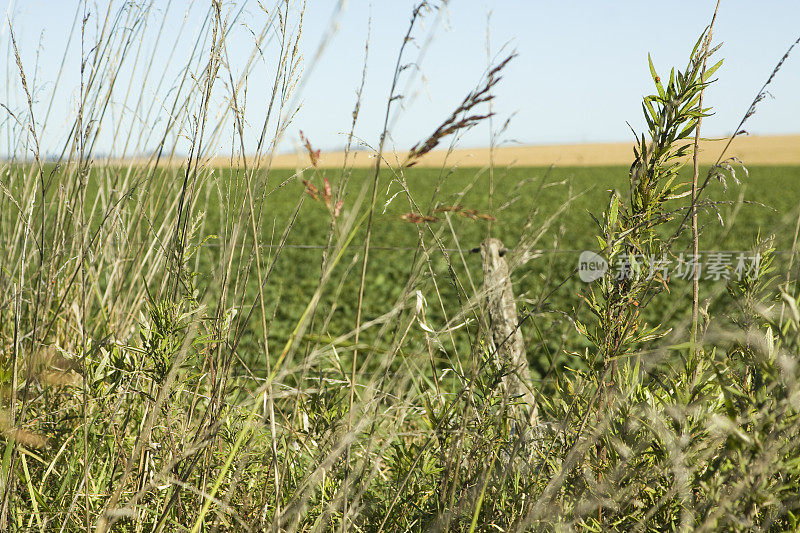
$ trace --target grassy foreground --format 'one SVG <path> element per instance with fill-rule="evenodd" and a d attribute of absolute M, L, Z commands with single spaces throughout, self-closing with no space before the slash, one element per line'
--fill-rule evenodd
<path fill-rule="evenodd" d="M 344 205 L 335 224 L 323 201 L 313 201 L 299 177 L 279 171 L 264 175 L 264 221 L 236 241 L 237 210 L 226 197 L 245 180 L 233 169 L 208 169 L 198 184 L 183 266 L 173 266 L 168 246 L 182 184 L 179 172 L 148 178 L 147 168 L 95 168 L 88 174 L 85 259 L 80 266 L 81 243 L 45 235 L 45 266 L 39 268 L 34 237 L 4 248 L 2 321 L 5 400 L 17 413 L 5 416 L 5 476 L 9 521 L 24 529 L 107 519 L 124 528 L 192 527 L 208 504 L 203 528 L 329 528 L 343 521 L 365 530 L 431 527 L 523 528 L 554 524 L 586 528 L 690 521 L 715 528 L 735 517 L 744 530 L 767 519 L 790 525 L 797 447 L 793 348 L 797 325 L 793 299 L 786 293 L 781 307 L 773 275 L 786 271 L 788 254 L 779 254 L 750 285 L 703 282 L 703 296 L 710 299 L 705 358 L 693 359 L 686 341 L 691 282 L 676 279 L 648 311 L 649 322 L 676 329 L 667 338 L 639 343 L 625 355 L 612 392 L 604 399 L 591 344 L 574 326 L 592 319 L 583 302 L 588 286 L 574 276 L 578 250 L 598 248 L 591 217 L 608 199 L 608 189 L 624 190 L 627 168 L 496 170 L 497 190 L 489 200 L 487 171 L 464 169 L 445 175 L 429 170 L 406 170 L 403 183 L 381 178 L 387 201 L 401 185 L 411 194 L 396 198 L 374 222 L 360 339 L 354 342 L 359 259 L 363 254 L 365 206 Z M 498 238 L 539 250 L 514 270 L 513 279 L 543 425 L 531 443 L 510 426 L 500 378 L 511 369 L 493 365 L 482 314 L 480 258 L 469 252 L 489 231 Z M 715 250 L 750 250 L 759 234 L 774 228 L 774 248 L 791 250 L 793 222 L 778 215 L 795 212 L 791 196 L 800 168 L 755 166 L 740 186 L 713 192 L 726 226 L 709 211 L 702 242 Z M 448 212 L 421 226 L 402 220 L 410 205 L 463 205 L 498 218 L 487 222 Z M 7 166 L 5 207 L 24 194 L 36 168 Z M 127 196 L 107 195 L 124 179 L 146 183 Z M 15 228 L 24 212 L 4 209 L 3 228 Z M 22 254 L 36 280 L 20 291 Z M 338 183 L 341 173 L 316 170 L 315 183 Z M 355 171 L 347 179 L 356 192 L 369 176 Z M 49 168 L 53 180 L 70 178 L 69 171 Z M 29 343 L 34 327 L 47 342 Z"/>
<path fill-rule="evenodd" d="M 270 154 L 293 115 L 291 89 L 297 86 L 295 11 L 288 8 L 264 26 L 278 34 L 274 111 L 263 126 L 277 137 L 259 142 L 256 157 L 239 153 L 228 168 L 211 167 L 203 149 L 225 127 L 243 148 L 248 131 L 224 45 L 230 20 L 223 4 L 213 2 L 199 60 L 193 57 L 175 99 L 162 139 L 149 160 L 122 167 L 92 154 L 115 71 L 137 25 L 125 23 L 90 47 L 98 76 L 87 79 L 71 135 L 57 165 L 45 161 L 38 144 L 36 106 L 14 43 L 15 62 L 28 107 L 20 143 L 32 156 L 0 165 L 0 432 L 0 528 L 17 530 L 182 531 L 526 531 L 797 530 L 800 513 L 800 309 L 797 301 L 798 167 L 752 167 L 747 174 L 734 159 L 694 171 L 684 166 L 704 115 L 702 94 L 713 71 L 710 27 L 694 47 L 684 70 L 662 78 L 653 70 L 654 93 L 642 102 L 649 129 L 638 140 L 628 168 L 416 169 L 412 164 L 453 132 L 479 124 L 507 59 L 498 63 L 433 134 L 411 150 L 408 160 L 370 170 L 319 169 L 308 141 L 309 165 L 300 172 L 269 170 Z M 509 364 L 492 329 L 479 256 L 471 252 L 488 234 L 505 241 L 530 375 Z M 736 277 L 730 264 L 719 279 L 685 280 L 646 264 L 624 278 L 606 274 L 590 283 L 579 280 L 578 254 L 589 249 L 615 266 L 627 254 L 678 260 L 697 245 L 701 251 L 759 253 L 758 265 Z M 180 167 L 162 163 L 177 156 L 166 140 L 173 127 L 187 133 L 192 148 Z M 508 378 L 514 372 L 529 388 L 534 402 L 509 394 Z M 226 119 L 215 129 L 210 109 L 222 93 Z M 424 13 L 421 6 L 411 17 L 410 36 Z M 119 15 L 138 17 L 131 3 Z"/>

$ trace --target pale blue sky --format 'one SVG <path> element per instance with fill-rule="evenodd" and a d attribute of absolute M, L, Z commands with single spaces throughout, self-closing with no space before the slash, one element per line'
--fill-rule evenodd
<path fill-rule="evenodd" d="M 398 149 L 406 149 L 429 134 L 477 83 L 487 67 L 487 27 L 492 56 L 515 49 L 518 54 L 496 91 L 496 124 L 513 114 L 512 123 L 502 139 L 527 144 L 573 143 L 629 140 L 631 134 L 626 121 L 639 131 L 642 127 L 640 100 L 652 90 L 646 55 L 650 52 L 658 69 L 667 75 L 669 66 L 683 67 L 693 44 L 709 20 L 715 4 L 709 0 L 675 0 L 660 2 L 637 0 L 593 1 L 451 0 L 442 14 L 429 13 L 415 33 L 417 45 L 434 35 L 417 71 L 408 69 L 399 85 L 406 90 L 402 113 L 392 122 L 391 141 Z M 361 75 L 367 31 L 371 19 L 370 49 L 363 103 L 356 134 L 371 144 L 377 143 L 396 57 L 414 2 L 403 0 L 350 0 L 336 17 L 338 1 L 308 0 L 302 42 L 307 77 L 298 101 L 302 106 L 281 149 L 291 148 L 301 128 L 318 148 L 333 149 L 343 145 Z M 793 0 L 723 0 L 715 28 L 715 41 L 725 43 L 717 55 L 726 59 L 705 99 L 717 112 L 705 122 L 703 134 L 716 137 L 730 133 L 781 56 L 800 34 L 800 2 Z M 121 150 L 123 134 L 139 127 L 158 134 L 180 65 L 185 65 L 207 9 L 207 2 L 154 2 L 151 12 L 137 66 L 123 69 L 99 140 L 98 151 Z M 12 19 L 29 82 L 36 81 L 37 123 L 45 117 L 78 2 L 33 0 L 0 3 Z M 800 58 L 791 56 L 769 90 L 774 97 L 765 100 L 746 128 L 754 134 L 800 133 Z M 42 143 L 48 153 L 56 153 L 64 143 L 79 94 L 79 30 L 70 43 L 64 77 L 56 93 Z M 273 43 L 264 46 L 264 59 L 249 76 L 247 97 L 248 151 L 255 146 L 272 71 Z M 253 42 L 251 30 L 258 31 L 268 18 L 254 1 L 246 3 L 232 30 L 228 49 L 234 71 L 239 73 Z M 0 102 L 24 115 L 24 105 L 5 23 L 0 39 L 5 63 L 1 71 Z M 490 142 L 488 125 L 464 134 L 461 146 L 482 146 Z M 312 72 L 311 57 L 334 19 L 337 28 Z M 91 15 L 87 33 L 92 34 L 107 4 L 89 4 Z M 7 122 L 0 122 L 0 153 L 6 154 L 10 143 Z M 230 152 L 230 133 L 226 132 L 212 148 L 219 153 Z M 144 79 L 142 66 L 151 56 L 160 75 Z M 154 38 L 164 13 L 168 13 L 166 30 L 156 48 Z M 409 48 L 408 61 L 417 60 L 420 46 Z M 136 39 L 127 60 L 133 62 L 140 42 Z M 225 92 L 221 88 L 214 103 L 221 107 Z M 156 105 L 148 118 L 143 112 L 153 101 Z M 187 21 L 180 39 L 175 41 L 185 16 Z M 170 67 L 166 67 L 168 54 L 173 53 Z M 134 105 L 141 94 L 143 104 Z"/>

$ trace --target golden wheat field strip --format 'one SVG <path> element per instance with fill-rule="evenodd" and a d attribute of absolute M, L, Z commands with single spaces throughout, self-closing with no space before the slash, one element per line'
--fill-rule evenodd
<path fill-rule="evenodd" d="M 474 148 L 458 149 L 449 154 L 442 150 L 433 151 L 422 158 L 415 166 L 424 167 L 437 167 L 444 164 L 471 167 L 483 167 L 491 162 L 499 166 L 606 166 L 629 165 L 633 159 L 632 143 L 614 143 L 549 145 L 533 145 L 495 148 L 493 152 L 486 148 Z M 736 156 L 748 165 L 800 165 L 800 135 L 781 135 L 777 136 L 739 136 L 733 142 L 727 156 Z M 304 152 L 277 155 L 271 165 L 276 168 L 292 168 L 308 166 L 308 155 Z M 710 164 L 716 161 L 728 139 L 716 140 L 706 140 L 701 143 L 701 164 Z M 348 164 L 358 168 L 374 166 L 374 154 L 364 151 L 354 151 L 348 157 Z M 344 152 L 323 152 L 320 157 L 320 167 L 341 167 L 344 162 Z M 400 164 L 405 158 L 405 152 L 390 152 L 384 156 L 390 164 Z"/>

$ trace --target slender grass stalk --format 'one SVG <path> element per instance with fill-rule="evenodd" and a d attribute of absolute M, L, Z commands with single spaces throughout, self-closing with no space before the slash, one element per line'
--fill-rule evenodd
<path fill-rule="evenodd" d="M 697 120 L 693 150 L 693 168 L 691 201 L 692 221 L 692 248 L 694 258 L 699 257 L 699 232 L 697 206 L 699 167 L 699 151 L 700 133 L 702 122 L 702 116 Z M 693 344 L 697 344 L 699 310 L 700 288 L 699 272 L 696 265 L 693 277 L 692 308 L 692 324 L 691 339 Z M 720 3 L 718 0 L 703 43 L 702 53 L 703 61 L 700 76 L 701 83 L 706 82 L 706 70 L 707 60 L 713 36 L 713 29 Z M 700 91 L 698 102 L 698 106 L 702 109 L 705 90 L 704 86 Z M 695 354 L 699 353 L 699 347 L 694 347 Z"/>

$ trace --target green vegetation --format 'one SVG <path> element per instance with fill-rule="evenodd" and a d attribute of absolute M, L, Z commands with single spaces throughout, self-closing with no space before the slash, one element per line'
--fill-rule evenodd
<path fill-rule="evenodd" d="M 578 307 L 584 283 L 575 277 L 556 289 L 557 283 L 566 279 L 577 265 L 580 251 L 598 249 L 591 215 L 600 216 L 600 207 L 608 202 L 609 190 L 626 191 L 628 168 L 600 167 L 594 168 L 514 168 L 494 171 L 498 186 L 491 202 L 503 208 L 491 211 L 498 221 L 491 223 L 491 233 L 512 248 L 530 229 L 545 229 L 537 244 L 538 256 L 519 266 L 514 273 L 515 291 L 520 298 L 533 302 L 548 293 L 547 308 L 566 311 Z M 800 167 L 749 167 L 749 176 L 739 185 L 732 184 L 724 191 L 720 185 L 710 192 L 725 223 L 721 225 L 714 211 L 705 213 L 702 239 L 704 250 L 750 252 L 760 233 L 775 235 L 776 261 L 785 266 L 792 246 L 797 198 L 784 192 L 796 189 Z M 277 348 L 284 343 L 318 284 L 323 248 L 327 240 L 330 219 L 322 202 L 306 202 L 298 215 L 274 271 L 272 283 L 265 287 L 265 298 L 276 311 L 270 330 L 271 343 Z M 372 255 L 376 265 L 367 273 L 366 316 L 374 318 L 386 310 L 385 304 L 402 296 L 419 243 L 419 227 L 400 218 L 410 210 L 408 200 L 397 196 L 375 220 Z M 437 212 L 438 221 L 430 223 L 426 240 L 433 274 L 445 278 L 449 275 L 448 260 L 436 247 L 444 247 L 454 274 L 465 285 L 470 278 L 479 287 L 482 278 L 478 254 L 470 253 L 487 235 L 489 223 L 454 214 L 447 217 Z M 481 213 L 490 211 L 488 171 L 468 168 L 448 172 L 434 205 L 465 205 Z M 277 229 L 286 225 L 303 193 L 304 186 L 297 177 L 267 198 L 264 212 L 269 213 L 261 227 L 263 242 L 277 248 Z M 344 277 L 340 286 L 323 295 L 321 308 L 328 311 L 335 303 L 339 310 L 332 316 L 327 329 L 316 334 L 336 337 L 350 331 L 355 313 L 350 301 L 358 290 L 358 275 Z M 428 205 L 442 173 L 436 169 L 410 169 L 405 172 L 406 184 L 417 205 Z M 199 250 L 198 289 L 216 293 L 215 279 L 221 238 L 217 236 Z M 198 204 L 197 209 L 205 213 L 205 227 L 219 228 L 221 214 L 217 201 Z M 446 308 L 459 307 L 459 298 L 450 282 L 438 286 Z M 674 280 L 673 298 L 683 298 L 691 289 L 691 280 Z M 335 274 L 342 276 L 361 249 L 349 248 Z M 366 170 L 353 170 L 349 186 L 358 188 L 369 176 Z M 387 201 L 400 187 L 387 176 L 381 179 Z M 273 170 L 269 181 L 282 184 L 293 176 L 294 172 Z M 433 324 L 443 324 L 446 319 L 438 306 L 432 306 L 427 315 Z M 544 351 L 531 351 L 530 357 L 539 363 L 538 369 L 549 367 Z M 654 308 L 651 322 L 662 322 L 670 308 Z M 340 171 L 327 169 L 318 171 L 336 185 Z M 684 239 L 675 244 L 674 256 L 691 251 Z M 718 291 L 725 285 L 704 279 L 703 290 Z M 572 326 L 566 328 L 574 343 L 582 340 Z M 469 349 L 469 338 L 459 338 L 460 348 Z M 225 182 L 232 171 L 217 169 Z M 363 231 L 356 234 L 356 241 L 363 241 Z M 526 328 L 525 335 L 537 335 Z M 531 349 L 538 344 L 531 338 Z M 262 362 L 247 361 L 256 366 Z"/>
<path fill-rule="evenodd" d="M 0 527 L 18 530 L 224 531 L 269 530 L 333 531 L 796 530 L 800 513 L 800 336 L 796 275 L 799 167 L 750 168 L 748 175 L 732 160 L 699 172 L 702 194 L 695 200 L 677 193 L 688 190 L 693 175 L 675 162 L 692 151 L 679 143 L 696 135 L 709 41 L 698 41 L 683 72 L 674 72 L 665 83 L 653 72 L 656 93 L 644 101 L 649 124 L 629 168 L 428 170 L 413 168 L 414 159 L 449 134 L 478 123 L 507 59 L 499 62 L 432 136 L 420 142 L 407 163 L 366 171 L 317 169 L 313 147 L 307 142 L 310 164 L 301 173 L 268 170 L 268 146 L 224 169 L 207 165 L 200 149 L 217 80 L 227 76 L 223 42 L 227 21 L 221 3 L 212 4 L 206 57 L 183 104 L 170 116 L 194 138 L 191 154 L 178 168 L 156 159 L 127 165 L 92 160 L 90 136 L 102 125 L 104 85 L 88 83 L 66 156 L 57 166 L 43 162 L 35 141 L 32 160 L 0 166 L 0 361 L 1 365 Z M 488 234 L 506 243 L 525 343 L 540 424 L 517 420 L 503 378 L 516 370 L 500 362 L 488 319 L 479 258 L 471 252 Z M 693 247 L 687 216 L 698 206 L 701 250 L 760 253 L 756 269 L 728 280 L 701 280 L 701 300 L 693 302 L 691 282 L 645 269 L 620 281 L 608 274 L 589 285 L 575 275 L 580 250 L 592 250 L 613 262 L 625 252 L 677 258 Z M 290 105 L 297 61 L 288 5 L 275 30 L 285 38 L 279 52 L 283 85 L 276 83 L 276 109 Z M 232 104 L 232 134 L 244 137 L 241 112 Z M 37 124 L 32 117 L 25 134 L 36 140 Z M 285 126 L 286 112 L 264 124 Z M 242 95 L 225 86 L 228 103 Z M 31 96 L 19 61 L 22 91 Z M 692 303 L 699 306 L 699 322 L 693 324 Z M 416 10 L 409 34 L 423 12 Z"/>

